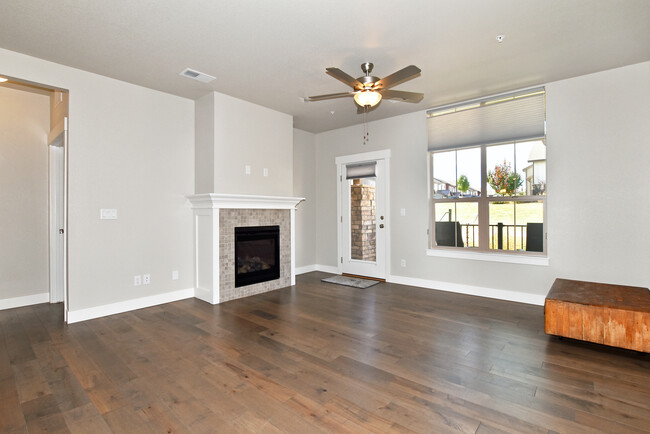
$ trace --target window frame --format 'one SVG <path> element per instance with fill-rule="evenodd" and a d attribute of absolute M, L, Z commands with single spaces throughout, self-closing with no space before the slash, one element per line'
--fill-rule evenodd
<path fill-rule="evenodd" d="M 546 146 L 546 135 L 531 138 L 468 146 L 432 150 L 427 152 L 428 163 L 429 217 L 429 236 L 427 254 L 431 256 L 438 256 L 504 262 L 524 263 L 534 265 L 548 265 L 547 230 L 547 198 L 548 190 L 542 195 L 488 196 L 487 187 L 487 151 L 489 147 L 507 144 L 515 144 L 539 140 Z M 536 252 L 517 250 L 508 250 L 490 249 L 489 242 L 489 207 L 491 202 L 522 202 L 526 203 L 541 202 L 543 207 L 543 252 Z M 435 199 L 433 155 L 437 153 L 462 150 L 480 147 L 481 153 L 481 195 L 477 197 Z M 478 203 L 479 247 L 436 246 L 436 223 L 435 208 L 436 204 L 443 203 L 457 204 L 462 202 Z M 548 189 L 548 159 L 546 159 L 546 172 L 545 181 Z"/>

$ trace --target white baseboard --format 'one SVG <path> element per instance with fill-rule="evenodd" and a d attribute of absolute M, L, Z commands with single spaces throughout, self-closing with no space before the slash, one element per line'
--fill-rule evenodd
<path fill-rule="evenodd" d="M 330 266 L 317 264 L 313 264 L 307 266 L 297 267 L 295 271 L 296 275 L 304 274 L 309 272 L 318 271 L 330 273 L 335 274 L 339 274 L 338 268 L 335 266 Z"/>
<path fill-rule="evenodd" d="M 325 272 L 335 274 L 339 274 L 339 272 L 338 267 L 334 266 L 330 266 L 317 264 L 315 266 L 317 271 Z"/>
<path fill-rule="evenodd" d="M 317 269 L 315 264 L 310 265 L 300 267 L 296 267 L 295 272 L 296 275 L 304 274 L 310 272 L 316 271 Z"/>
<path fill-rule="evenodd" d="M 390 275 L 387 282 L 431 289 L 490 298 L 521 303 L 543 306 L 545 301 L 545 296 L 541 295 L 498 289 L 447 282 L 422 279 L 400 276 Z"/>
<path fill-rule="evenodd" d="M 49 292 L 40 293 L 31 295 L 11 298 L 5 299 L 0 299 L 0 310 L 10 309 L 20 307 L 44 303 L 48 303 L 50 298 Z"/>
<path fill-rule="evenodd" d="M 167 293 L 159 294 L 125 301 L 99 306 L 83 309 L 68 311 L 68 324 L 125 312 L 158 305 L 176 301 L 194 297 L 195 293 L 194 287 Z"/>

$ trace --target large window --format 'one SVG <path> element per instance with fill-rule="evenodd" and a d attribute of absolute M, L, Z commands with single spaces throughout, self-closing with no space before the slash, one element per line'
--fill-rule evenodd
<path fill-rule="evenodd" d="M 544 133 L 544 89 L 527 91 L 429 111 L 429 149 L 431 221 L 429 245 L 433 249 L 440 249 L 532 255 L 543 255 L 546 251 L 545 235 L 546 181 L 546 147 Z"/>

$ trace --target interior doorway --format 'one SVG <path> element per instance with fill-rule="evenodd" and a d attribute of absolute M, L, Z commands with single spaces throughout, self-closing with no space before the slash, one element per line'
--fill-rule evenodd
<path fill-rule="evenodd" d="M 388 183 L 389 151 L 381 151 L 337 158 L 339 189 L 338 193 L 339 227 L 339 273 L 382 279 L 388 277 L 388 248 L 389 238 L 388 194 L 387 189 Z"/>
<path fill-rule="evenodd" d="M 14 115 L 9 134 L 5 136 L 6 156 L 19 155 L 20 164 L 39 174 L 35 179 L 33 174 L 29 179 L 25 178 L 27 170 L 22 170 L 23 178 L 15 180 L 4 185 L 14 196 L 23 194 L 24 199 L 2 204 L 10 211 L 4 213 L 5 223 L 18 235 L 16 242 L 24 246 L 23 251 L 14 253 L 27 268 L 18 270 L 6 276 L 12 298 L 5 305 L 17 307 L 46 302 L 62 304 L 64 321 L 67 321 L 68 304 L 67 287 L 67 164 L 68 142 L 68 91 L 11 77 L 5 77 L 1 85 L 14 91 L 21 108 L 11 105 L 7 106 Z M 44 98 L 45 105 L 38 101 L 40 120 L 35 123 L 32 110 L 26 108 L 30 100 L 20 94 Z M 24 215 L 38 215 L 39 222 L 36 227 L 31 222 L 36 218 L 20 218 Z M 19 149 L 28 149 L 27 144 L 39 154 L 32 155 Z M 37 275 L 39 284 L 35 285 L 28 283 L 34 280 L 33 275 Z M 28 187 L 36 193 L 20 193 Z M 12 251 L 11 246 L 3 245 L 7 252 Z M 37 287 L 41 292 L 31 295 Z M 32 208 L 25 207 L 22 203 L 29 203 Z M 24 222 L 27 226 L 15 229 Z M 38 209 L 31 209 L 38 204 Z"/>

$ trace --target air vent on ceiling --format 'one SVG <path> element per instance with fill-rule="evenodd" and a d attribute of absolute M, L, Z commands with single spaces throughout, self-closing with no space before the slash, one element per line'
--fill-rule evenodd
<path fill-rule="evenodd" d="M 216 79 L 216 77 L 211 76 L 207 74 L 188 68 L 187 68 L 181 72 L 180 75 L 186 77 L 205 83 L 208 83 Z"/>

